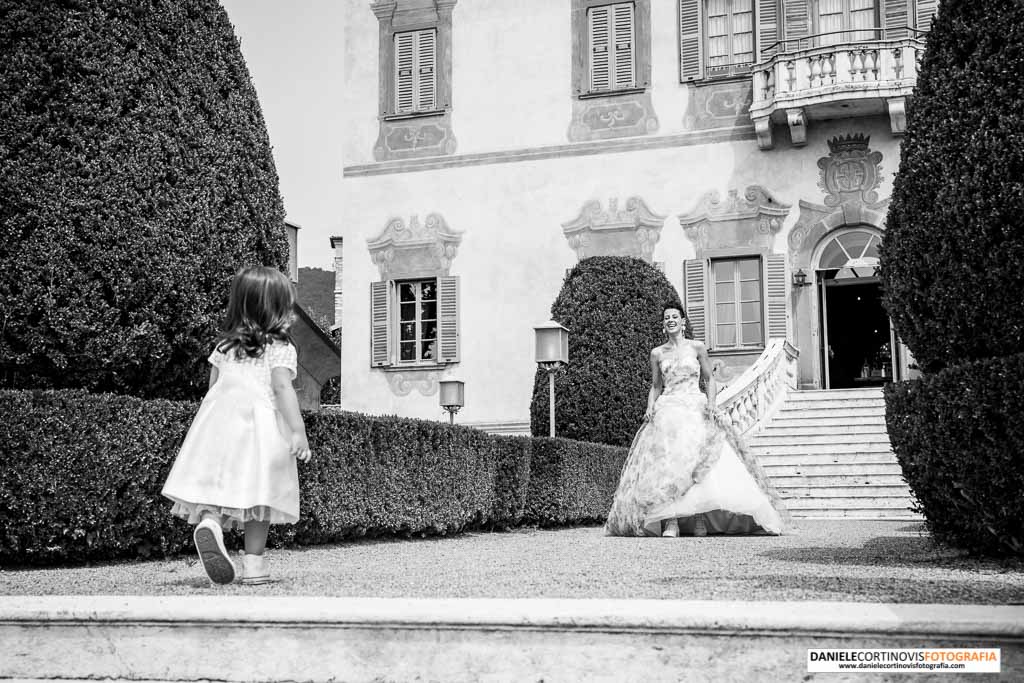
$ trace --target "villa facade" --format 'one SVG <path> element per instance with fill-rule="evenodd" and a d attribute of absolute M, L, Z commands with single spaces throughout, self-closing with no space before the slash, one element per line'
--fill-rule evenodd
<path fill-rule="evenodd" d="M 644 259 L 662 270 L 680 294 L 698 336 L 708 344 L 717 377 L 727 385 L 744 375 L 777 339 L 798 350 L 793 386 L 808 389 L 874 386 L 912 373 L 912 360 L 895 337 L 880 301 L 877 256 L 917 68 L 937 0 L 343 0 L 346 60 L 341 234 L 334 239 L 338 323 L 342 330 L 342 406 L 367 413 L 442 419 L 437 382 L 446 379 L 464 380 L 466 400 L 458 421 L 509 433 L 527 430 L 535 369 L 533 327 L 545 321 L 568 268 L 589 255 L 628 255 Z"/>

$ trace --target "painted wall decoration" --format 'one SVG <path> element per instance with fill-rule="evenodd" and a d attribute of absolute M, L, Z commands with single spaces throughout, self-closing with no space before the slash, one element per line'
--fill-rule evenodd
<path fill-rule="evenodd" d="M 621 209 L 616 198 L 609 199 L 607 209 L 603 209 L 599 200 L 590 200 L 584 204 L 577 218 L 563 224 L 563 232 L 570 246 L 576 253 L 579 260 L 594 256 L 631 256 L 651 263 L 655 246 L 660 238 L 660 234 L 666 216 L 653 213 L 641 197 L 629 197 Z"/>

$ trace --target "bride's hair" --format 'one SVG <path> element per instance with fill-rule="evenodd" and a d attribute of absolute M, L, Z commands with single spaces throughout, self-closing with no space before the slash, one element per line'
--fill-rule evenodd
<path fill-rule="evenodd" d="M 684 338 L 692 340 L 694 338 L 691 323 L 683 306 L 678 300 L 668 300 L 662 307 L 662 319 L 664 315 L 664 312 L 670 309 L 678 310 L 683 318 L 683 332 Z"/>

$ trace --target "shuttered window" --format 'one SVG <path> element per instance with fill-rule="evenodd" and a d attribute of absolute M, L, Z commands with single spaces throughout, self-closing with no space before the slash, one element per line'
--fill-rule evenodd
<path fill-rule="evenodd" d="M 939 0 L 916 0 L 916 28 L 925 31 L 930 30 L 932 20 L 937 12 L 939 4 Z"/>
<path fill-rule="evenodd" d="M 400 114 L 432 111 L 437 108 L 436 101 L 437 84 L 436 69 L 437 58 L 436 41 L 436 28 L 415 31 L 401 32 L 394 34 L 395 58 L 395 111 Z"/>
<path fill-rule="evenodd" d="M 710 77 L 743 73 L 754 60 L 754 21 L 753 0 L 707 0 L 707 50 L 706 75 Z"/>
<path fill-rule="evenodd" d="M 451 276 L 413 280 L 376 282 L 371 284 L 371 365 L 375 367 L 397 365 L 418 365 L 457 362 L 460 358 L 458 300 L 458 278 Z"/>
<path fill-rule="evenodd" d="M 712 334 L 712 345 L 716 348 L 759 347 L 764 345 L 764 335 L 761 261 L 760 257 L 751 258 L 715 260 L 711 262 Z"/>
<path fill-rule="evenodd" d="M 817 23 L 816 32 L 819 36 L 819 45 L 832 45 L 854 41 L 871 40 L 880 36 L 874 29 L 878 27 L 877 14 L 877 4 L 875 0 L 817 0 Z"/>
<path fill-rule="evenodd" d="M 589 92 L 604 92 L 628 89 L 636 87 L 636 41 L 635 12 L 634 3 L 616 3 L 588 9 L 588 24 L 590 71 Z"/>

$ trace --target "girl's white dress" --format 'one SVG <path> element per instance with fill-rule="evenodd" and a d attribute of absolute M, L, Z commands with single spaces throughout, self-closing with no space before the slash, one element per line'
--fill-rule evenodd
<path fill-rule="evenodd" d="M 633 441 L 623 468 L 606 525 L 607 534 L 622 536 L 661 535 L 662 521 L 678 519 L 681 533 L 693 533 L 698 516 L 703 516 L 707 533 L 781 533 L 789 518 L 781 501 L 767 481 L 762 469 L 729 425 L 707 420 L 704 413 L 707 400 L 699 387 L 700 365 L 694 345 L 687 344 L 674 352 L 664 354 L 660 361 L 664 390 L 656 401 L 652 418 L 641 426 Z"/>
<path fill-rule="evenodd" d="M 196 524 L 205 510 L 219 515 L 223 528 L 240 528 L 245 521 L 268 521 L 272 524 L 295 523 L 299 515 L 299 491 L 296 460 L 290 453 L 290 433 L 275 403 L 271 382 L 271 369 L 286 368 L 294 379 L 296 375 L 296 350 L 291 344 L 276 341 L 266 347 L 260 358 L 235 357 L 234 350 L 224 353 L 215 349 L 208 361 L 218 368 L 218 379 L 203 399 L 162 490 L 162 494 L 174 502 L 170 512 Z"/>

